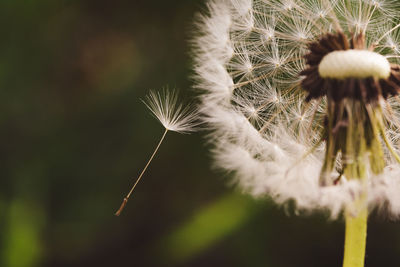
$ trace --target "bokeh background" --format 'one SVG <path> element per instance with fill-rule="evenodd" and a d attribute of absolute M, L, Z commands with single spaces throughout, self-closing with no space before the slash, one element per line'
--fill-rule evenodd
<path fill-rule="evenodd" d="M 150 89 L 178 88 L 189 97 L 194 97 L 189 41 L 193 33 L 193 15 L 205 9 L 204 0 L 187 0 L 0 0 L 0 266 L 8 267 L 65 266 L 87 267 L 124 266 L 266 266 L 274 267 L 299 266 L 341 266 L 344 229 L 342 220 L 331 221 L 325 213 L 295 214 L 290 203 L 284 207 L 275 205 L 268 199 L 255 200 L 242 195 L 229 184 L 229 175 L 214 170 L 203 133 L 187 135 L 169 134 L 160 151 L 120 217 L 113 215 L 162 135 L 163 129 L 140 101 Z M 374 213 L 370 219 L 366 266 L 400 266 L 400 226 L 384 215 Z"/>

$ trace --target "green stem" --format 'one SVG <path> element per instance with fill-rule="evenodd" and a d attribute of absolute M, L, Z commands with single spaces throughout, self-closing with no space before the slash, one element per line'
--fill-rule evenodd
<path fill-rule="evenodd" d="M 367 221 L 368 217 L 367 198 L 367 192 L 366 179 L 367 175 L 366 156 L 371 148 L 367 144 L 371 145 L 372 141 L 376 140 L 374 133 L 368 133 L 365 129 L 366 113 L 364 118 L 363 113 L 356 114 L 358 110 L 362 110 L 359 103 L 353 103 L 351 109 L 354 113 L 349 112 L 349 127 L 347 128 L 346 145 L 346 155 L 353 160 L 344 166 L 344 173 L 348 179 L 357 179 L 362 185 L 363 193 L 355 199 L 354 203 L 350 204 L 346 209 L 345 215 L 346 217 L 346 229 L 343 267 L 364 267 L 367 232 Z M 376 169 L 377 172 L 381 172 L 380 165 Z M 370 142 L 366 142 L 368 137 Z"/>
<path fill-rule="evenodd" d="M 367 208 L 363 208 L 362 210 L 358 212 L 357 216 L 355 217 L 348 213 L 346 216 L 346 224 L 345 245 L 344 256 L 343 267 L 364 267 L 367 230 L 367 223 L 368 213 Z"/>

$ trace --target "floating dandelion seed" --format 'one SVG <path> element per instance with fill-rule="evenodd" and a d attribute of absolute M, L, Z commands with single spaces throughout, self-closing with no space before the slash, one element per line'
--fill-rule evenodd
<path fill-rule="evenodd" d="M 199 15 L 198 24 L 199 34 L 194 41 L 194 54 L 197 85 L 203 92 L 201 110 L 213 131 L 212 140 L 215 146 L 213 151 L 217 165 L 235 174 L 235 181 L 243 190 L 256 196 L 270 196 L 279 204 L 293 199 L 300 210 L 324 209 L 329 211 L 334 218 L 344 210 L 346 219 L 346 238 L 344 267 L 363 267 L 367 216 L 372 208 L 384 208 L 394 216 L 400 216 L 400 167 L 398 154 L 400 147 L 400 103 L 398 95 L 400 88 L 399 46 L 400 40 L 400 2 L 393 0 L 220 0 L 209 1 L 209 15 Z"/>
<path fill-rule="evenodd" d="M 157 119 L 158 119 L 165 129 L 165 130 L 160 140 L 148 161 L 133 185 L 129 192 L 124 199 L 120 207 L 114 215 L 119 216 L 126 205 L 131 195 L 158 151 L 165 138 L 167 133 L 170 131 L 181 133 L 188 133 L 194 131 L 199 124 L 198 115 L 196 111 L 190 104 L 184 105 L 178 102 L 178 95 L 175 91 L 163 90 L 160 92 L 150 91 L 143 102 Z"/>

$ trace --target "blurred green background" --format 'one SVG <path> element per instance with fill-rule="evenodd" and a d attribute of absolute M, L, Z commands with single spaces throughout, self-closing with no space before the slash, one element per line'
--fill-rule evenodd
<path fill-rule="evenodd" d="M 267 200 L 255 200 L 240 194 L 228 184 L 229 176 L 211 169 L 212 162 L 203 134 L 181 135 L 170 133 L 120 218 L 113 215 L 160 138 L 163 129 L 140 101 L 150 89 L 160 89 L 167 85 L 181 90 L 193 97 L 188 41 L 192 36 L 194 14 L 205 9 L 204 1 L 172 0 L 168 1 L 116 0 L 2 0 L 0 4 L 0 163 L 0 266 L 11 267 L 56 266 L 260 266 L 278 267 L 295 266 L 341 266 L 343 251 L 343 224 L 341 220 L 331 222 L 324 213 L 296 215 L 290 205 L 280 207 Z M 366 266 L 400 266 L 400 227 L 382 214 L 374 214 L 370 220 Z"/>

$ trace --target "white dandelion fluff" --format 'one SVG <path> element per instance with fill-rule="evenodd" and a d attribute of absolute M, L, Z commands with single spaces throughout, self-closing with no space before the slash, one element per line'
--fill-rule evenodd
<path fill-rule="evenodd" d="M 400 215 L 400 165 L 397 161 L 397 153 L 400 149 L 400 102 L 397 95 L 400 83 L 399 64 L 400 25 L 398 26 L 400 14 L 399 1 L 388 0 L 215 0 L 208 2 L 208 13 L 198 17 L 197 24 L 198 33 L 194 41 L 194 55 L 197 86 L 203 93 L 201 97 L 201 112 L 212 131 L 213 153 L 218 166 L 234 174 L 234 181 L 244 191 L 256 196 L 270 196 L 279 204 L 293 199 L 300 210 L 324 209 L 330 211 L 334 218 L 364 193 L 368 192 L 366 203 L 370 209 L 385 208 L 394 216 Z M 352 174 L 343 170 L 356 162 L 363 162 L 366 174 L 360 179 L 353 179 Z M 365 115 L 357 115 L 348 108 L 355 103 L 364 103 L 355 109 Z M 359 135 L 361 139 L 349 135 L 349 120 L 357 126 L 350 132 Z M 346 140 L 347 144 L 337 144 L 336 140 Z M 333 81 L 335 89 L 338 85 L 342 90 L 331 89 Z M 351 153 L 350 144 L 357 148 Z M 382 155 L 382 165 L 377 155 Z"/>
<path fill-rule="evenodd" d="M 186 133 L 193 132 L 199 124 L 198 114 L 190 102 L 184 105 L 179 101 L 178 95 L 177 91 L 165 89 L 161 91 L 150 91 L 146 98 L 143 102 L 163 126 L 166 130 L 181 133 Z"/>
<path fill-rule="evenodd" d="M 147 169 L 157 153 L 166 136 L 169 131 L 180 133 L 189 133 L 194 131 L 199 128 L 200 122 L 198 112 L 191 102 L 184 105 L 180 102 L 177 91 L 164 89 L 164 90 L 156 92 L 157 91 L 150 91 L 143 102 L 150 111 L 159 121 L 163 126 L 165 130 L 155 149 L 138 177 L 123 201 L 120 207 L 114 215 L 119 216 L 126 205 L 135 188 L 142 178 Z"/>

